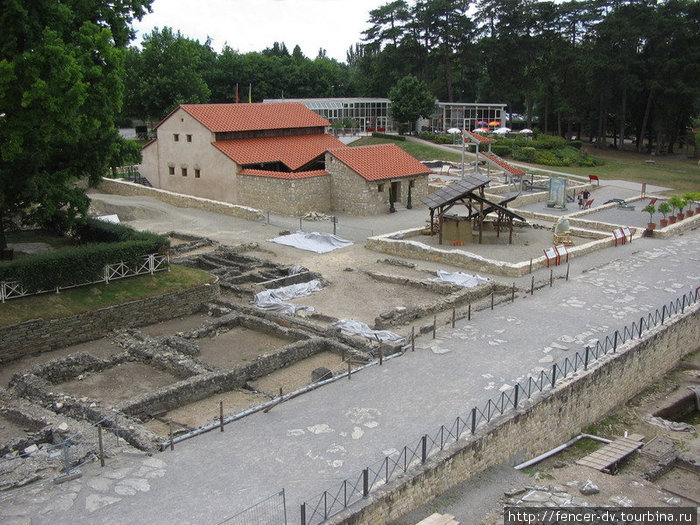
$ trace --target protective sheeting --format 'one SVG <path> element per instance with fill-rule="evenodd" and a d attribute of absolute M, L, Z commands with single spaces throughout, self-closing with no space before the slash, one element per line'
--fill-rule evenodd
<path fill-rule="evenodd" d="M 294 247 L 300 249 L 322 254 L 341 248 L 352 245 L 352 242 L 329 233 L 309 232 L 298 231 L 297 233 L 277 237 L 269 240 L 271 242 Z"/>
<path fill-rule="evenodd" d="M 373 330 L 366 324 L 355 320 L 347 319 L 342 319 L 332 324 L 337 327 L 351 334 L 360 335 L 372 340 L 399 342 L 405 338 L 388 330 Z"/>
<path fill-rule="evenodd" d="M 687 423 L 681 422 L 670 421 L 662 418 L 651 415 L 647 415 L 647 416 L 641 419 L 647 423 L 661 427 L 671 431 L 686 432 L 695 433 L 696 431 L 695 427 Z"/>
<path fill-rule="evenodd" d="M 255 294 L 253 302 L 258 309 L 269 311 L 276 311 L 284 314 L 293 315 L 299 310 L 303 310 L 314 311 L 313 307 L 309 306 L 303 306 L 286 302 L 297 297 L 307 296 L 316 291 L 321 289 L 321 283 L 317 280 L 312 280 L 307 282 L 290 285 L 283 287 L 263 291 Z"/>
<path fill-rule="evenodd" d="M 463 287 L 474 287 L 489 281 L 489 278 L 484 278 L 478 275 L 471 275 L 461 272 L 449 273 L 438 269 L 436 278 L 430 280 L 434 282 L 440 282 L 454 284 Z"/>

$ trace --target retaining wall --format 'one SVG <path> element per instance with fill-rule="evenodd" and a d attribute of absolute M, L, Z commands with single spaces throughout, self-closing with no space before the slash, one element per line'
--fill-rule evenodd
<path fill-rule="evenodd" d="M 62 318 L 49 320 L 37 319 L 0 327 L 0 363 L 33 354 L 53 350 L 104 337 L 110 330 L 143 326 L 196 312 L 206 303 L 219 297 L 219 283 L 215 282 L 202 285 L 158 296 L 143 299 Z"/>
<path fill-rule="evenodd" d="M 420 236 L 423 228 L 416 228 L 367 238 L 365 246 L 367 249 L 400 257 L 438 262 L 468 269 L 474 271 L 512 277 L 519 277 L 530 273 L 530 260 L 512 263 L 489 259 L 462 249 L 452 248 L 435 248 L 419 241 L 414 241 L 410 238 Z M 570 259 L 613 245 L 614 241 L 612 235 L 597 234 L 590 230 L 571 229 L 572 234 L 589 237 L 594 236 L 598 238 L 584 244 L 566 248 Z M 532 259 L 532 269 L 544 268 L 548 264 L 544 255 Z M 398 235 L 402 235 L 402 239 L 393 239 Z"/>
<path fill-rule="evenodd" d="M 667 321 L 665 325 L 650 331 L 641 339 L 630 341 L 599 361 L 599 365 L 576 374 L 539 398 L 523 403 L 518 410 L 496 420 L 479 430 L 465 441 L 449 447 L 437 454 L 413 471 L 370 494 L 366 499 L 328 521 L 334 524 L 370 524 L 391 521 L 427 502 L 451 487 L 493 466 L 507 462 L 514 464 L 542 453 L 564 442 L 661 378 L 678 364 L 681 357 L 697 349 L 700 336 L 700 305 L 696 304 L 684 314 Z"/>
<path fill-rule="evenodd" d="M 236 205 L 224 202 L 182 194 L 141 185 L 116 179 L 103 178 L 98 189 L 106 193 L 128 196 L 148 196 L 177 207 L 194 208 L 253 221 L 264 221 L 264 215 L 260 210 L 245 206 Z"/>

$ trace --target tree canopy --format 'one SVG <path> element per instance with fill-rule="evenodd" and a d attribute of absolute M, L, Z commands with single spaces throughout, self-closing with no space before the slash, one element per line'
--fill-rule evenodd
<path fill-rule="evenodd" d="M 410 75 L 401 79 L 394 88 L 389 91 L 389 98 L 391 101 L 391 113 L 393 118 L 400 123 L 408 125 L 411 132 L 410 126 L 421 117 L 429 117 L 433 112 L 435 108 L 436 100 L 428 90 L 426 84 L 414 76 Z"/>
<path fill-rule="evenodd" d="M 112 159 L 124 151 L 113 121 L 121 109 L 123 90 L 122 76 L 124 47 L 132 36 L 131 21 L 142 16 L 150 7 L 151 0 L 125 0 L 108 4 L 94 0 L 75 2 L 0 0 L 0 7 L 0 134 L 0 247 L 6 248 L 4 228 L 7 219 L 20 213 L 27 220 L 59 227 L 66 225 L 87 211 L 88 201 L 84 191 L 74 184 L 77 180 L 86 178 L 93 183 L 104 174 Z"/>

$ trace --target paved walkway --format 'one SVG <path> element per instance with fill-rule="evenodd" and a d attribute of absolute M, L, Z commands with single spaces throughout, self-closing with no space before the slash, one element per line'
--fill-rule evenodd
<path fill-rule="evenodd" d="M 356 479 L 365 466 L 377 464 L 387 455 L 395 454 L 406 445 L 414 445 L 424 433 L 433 432 L 442 424 L 451 424 L 458 415 L 465 417 L 473 405 L 481 405 L 514 382 L 595 341 L 700 284 L 700 233 L 696 230 L 669 240 L 640 239 L 619 248 L 603 250 L 580 259 L 572 268 L 571 278 L 509 303 L 476 313 L 471 322 L 459 322 L 455 329 L 441 328 L 436 339 L 426 336 L 419 339 L 416 351 L 373 367 L 282 404 L 266 414 L 259 413 L 228 425 L 225 432 L 212 432 L 177 445 L 175 450 L 149 457 L 125 454 L 110 459 L 104 470 L 93 464 L 84 468 L 84 477 L 59 485 L 35 485 L 1 500 L 0 519 L 7 523 L 57 524 L 216 523 L 273 493 L 286 489 L 289 523 L 299 523 L 299 505 L 326 490 L 336 490 L 343 479 Z M 232 220 L 229 231 L 220 225 L 230 219 L 218 217 L 217 237 L 230 241 L 232 237 L 258 237 L 260 225 Z M 195 225 L 204 212 L 181 210 Z M 190 230 L 213 228 L 199 223 Z M 174 229 L 171 216 L 162 220 Z M 546 279 L 542 269 L 537 275 L 539 281 Z M 393 226 L 400 222 L 393 213 Z"/>

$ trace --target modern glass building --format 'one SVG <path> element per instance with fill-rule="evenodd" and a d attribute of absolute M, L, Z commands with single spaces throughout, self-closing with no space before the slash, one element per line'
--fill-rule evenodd
<path fill-rule="evenodd" d="M 444 132 L 452 128 L 457 128 L 461 130 L 472 130 L 482 127 L 489 128 L 489 123 L 496 122 L 500 122 L 499 126 L 491 125 L 491 127 L 503 127 L 506 123 L 506 105 L 493 103 L 469 103 L 447 102 L 438 102 L 436 111 L 431 120 L 431 128 Z"/>
<path fill-rule="evenodd" d="M 363 132 L 383 131 L 392 132 L 394 128 L 389 112 L 390 100 L 385 98 L 313 98 L 311 99 L 265 99 L 264 102 L 296 102 L 304 104 L 305 106 L 333 123 L 339 122 L 341 125 L 353 121 L 350 127 L 358 129 Z"/>
<path fill-rule="evenodd" d="M 266 99 L 262 102 L 298 102 L 330 121 L 347 127 L 348 122 L 352 121 L 351 127 L 363 132 L 383 131 L 392 132 L 398 129 L 390 115 L 390 100 L 386 98 L 311 98 L 307 99 Z M 444 132 L 452 128 L 473 130 L 481 126 L 482 121 L 487 124 L 497 121 L 501 124 L 497 127 L 505 126 L 506 120 L 506 104 L 478 103 L 436 102 L 436 110 L 430 119 L 422 119 L 419 123 L 420 128 Z"/>

